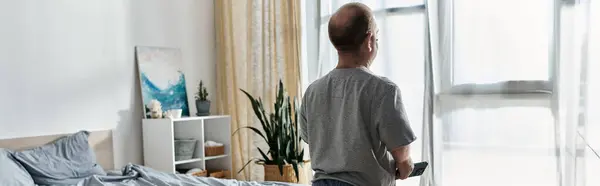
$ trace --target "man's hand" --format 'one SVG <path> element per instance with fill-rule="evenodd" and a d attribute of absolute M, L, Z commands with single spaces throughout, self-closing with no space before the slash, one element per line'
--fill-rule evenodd
<path fill-rule="evenodd" d="M 408 178 L 408 177 L 412 172 L 414 168 L 414 165 L 411 158 L 408 158 L 407 160 L 400 162 L 396 162 L 396 179 L 398 179 L 403 180 Z"/>

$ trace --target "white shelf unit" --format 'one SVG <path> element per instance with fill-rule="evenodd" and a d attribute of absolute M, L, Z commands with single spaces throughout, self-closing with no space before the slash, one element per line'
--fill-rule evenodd
<path fill-rule="evenodd" d="M 143 143 L 144 165 L 159 171 L 174 173 L 179 169 L 185 169 L 200 168 L 204 170 L 213 171 L 227 170 L 232 171 L 231 147 L 231 133 L 230 124 L 231 120 L 230 116 L 205 116 L 201 117 L 189 117 L 174 119 L 143 119 Z M 198 140 L 193 157 L 192 159 L 175 161 L 174 138 L 192 138 Z M 206 157 L 204 151 L 204 141 L 213 141 L 224 144 L 225 148 L 225 155 Z"/>

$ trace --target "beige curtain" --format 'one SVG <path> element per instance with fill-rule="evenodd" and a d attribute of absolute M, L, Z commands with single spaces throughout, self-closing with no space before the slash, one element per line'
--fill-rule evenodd
<path fill-rule="evenodd" d="M 244 89 L 256 97 L 261 97 L 269 110 L 275 97 L 275 88 L 281 78 L 290 96 L 300 97 L 300 65 L 301 27 L 300 0 L 215 0 L 215 15 L 217 58 L 217 100 L 216 104 L 219 114 L 232 115 L 232 131 L 247 125 L 260 127 L 247 98 L 239 89 Z M 255 157 L 259 157 L 257 146 L 268 149 L 263 140 L 255 136 L 251 131 L 242 130 L 232 137 L 232 148 L 234 175 L 237 179 L 258 181 L 263 180 L 263 166 L 250 164 L 242 173 L 236 174 L 246 162 Z"/>

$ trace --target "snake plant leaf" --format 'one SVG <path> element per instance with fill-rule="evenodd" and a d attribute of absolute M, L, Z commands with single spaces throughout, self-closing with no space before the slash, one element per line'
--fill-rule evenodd
<path fill-rule="evenodd" d="M 268 158 L 267 154 L 264 153 L 261 148 L 257 147 L 257 148 L 259 151 L 264 160 L 267 161 L 269 160 L 269 156 Z"/>
<path fill-rule="evenodd" d="M 299 117 L 298 112 L 300 109 L 298 105 L 297 104 L 296 105 L 297 101 L 295 98 L 293 104 L 292 102 L 294 109 L 294 116 L 293 114 L 294 118 L 293 119 L 295 124 L 297 125 L 298 123 L 298 119 Z M 296 125 L 296 129 L 297 131 L 297 127 Z"/>
<path fill-rule="evenodd" d="M 287 156 L 288 155 L 290 150 L 289 145 L 290 144 L 289 137 L 288 139 L 285 135 L 282 139 L 282 144 L 283 148 L 281 150 L 281 154 L 283 154 Z"/>
<path fill-rule="evenodd" d="M 270 153 L 274 153 L 276 154 L 278 147 L 278 142 L 275 140 L 268 143 L 270 149 L 269 151 Z"/>
<path fill-rule="evenodd" d="M 302 160 L 304 157 L 304 151 L 305 153 L 304 149 L 302 149 L 298 157 L 297 158 L 297 159 Z"/>
<path fill-rule="evenodd" d="M 266 141 L 268 142 L 267 138 L 263 135 L 261 131 L 254 127 L 248 126 L 243 126 L 245 127 L 241 127 L 236 130 L 233 134 L 237 133 L 239 130 L 245 128 L 250 129 L 260 136 Z"/>
<path fill-rule="evenodd" d="M 294 144 L 292 140 L 289 140 L 288 145 L 286 149 L 286 157 L 288 157 L 288 160 L 293 161 L 295 159 L 295 155 L 294 155 L 296 152 L 294 148 L 293 149 Z"/>
<path fill-rule="evenodd" d="M 289 148 L 295 152 L 296 150 L 296 135 L 297 131 L 295 130 L 296 126 L 294 125 L 291 117 L 292 115 L 292 106 L 288 106 L 287 113 L 288 113 L 287 116 L 288 116 L 286 119 L 289 126 L 288 126 L 290 133 L 289 131 L 289 135 L 291 139 L 292 140 L 291 145 Z M 287 101 L 289 105 L 291 105 L 289 97 L 288 97 Z"/>
<path fill-rule="evenodd" d="M 282 157 L 279 157 L 278 162 L 278 166 L 280 173 L 281 176 L 283 176 L 283 167 L 285 163 L 286 162 L 284 162 Z"/>
<path fill-rule="evenodd" d="M 279 90 L 278 95 L 281 95 L 281 98 L 283 98 L 284 92 L 284 86 L 282 81 L 280 78 L 279 85 Z"/>
<path fill-rule="evenodd" d="M 286 119 L 291 119 L 292 113 L 292 107 L 291 102 L 289 97 L 287 97 L 286 104 L 287 108 L 286 112 L 287 110 L 287 115 L 285 116 L 289 117 Z"/>
<path fill-rule="evenodd" d="M 247 162 L 246 162 L 242 168 L 237 172 L 238 174 L 245 169 L 245 167 L 251 163 L 252 162 L 256 160 L 256 162 L 260 162 L 261 160 L 257 158 L 253 158 L 251 159 Z"/>
<path fill-rule="evenodd" d="M 291 163 L 293 167 L 297 180 L 297 181 L 301 180 L 299 179 L 299 175 L 298 162 L 296 161 L 292 161 Z"/>
<path fill-rule="evenodd" d="M 262 126 L 266 134 L 269 134 L 270 132 L 268 127 L 266 127 L 265 118 L 262 117 L 264 112 L 265 112 L 263 108 L 261 106 L 261 102 L 260 102 L 257 100 L 247 92 L 242 89 L 239 89 L 250 99 L 253 110 L 254 111 Z"/>
<path fill-rule="evenodd" d="M 257 115 L 257 117 L 260 117 L 261 115 L 264 119 L 265 126 L 263 126 L 264 128 L 269 130 L 269 134 L 271 134 L 273 130 L 272 121 L 270 117 L 266 117 L 270 115 L 265 112 L 264 113 L 264 109 L 261 98 L 259 98 L 259 108 L 263 111 L 260 116 Z M 273 137 L 272 135 L 271 138 Z"/>

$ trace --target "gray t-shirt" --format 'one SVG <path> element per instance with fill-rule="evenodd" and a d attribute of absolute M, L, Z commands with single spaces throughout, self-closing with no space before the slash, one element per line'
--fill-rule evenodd
<path fill-rule="evenodd" d="M 309 144 L 312 168 L 315 172 L 314 180 L 327 179 L 333 179 L 343 181 L 358 186 L 395 185 L 395 162 L 389 151 L 392 149 L 412 143 L 416 138 L 408 123 L 398 87 L 394 83 L 383 77 L 376 76 L 366 68 L 351 68 L 349 69 L 335 69 L 325 76 L 312 83 L 307 89 L 303 99 L 300 114 L 300 125 L 302 138 Z"/>

